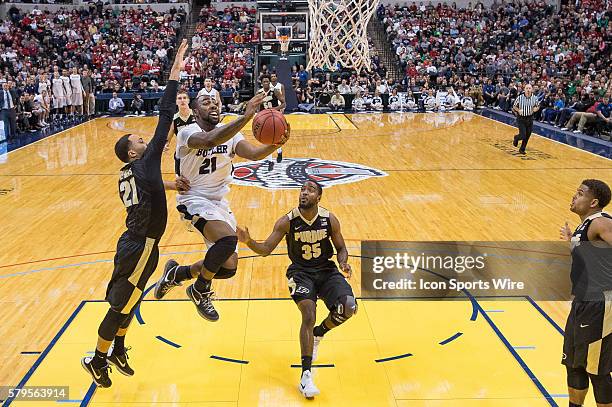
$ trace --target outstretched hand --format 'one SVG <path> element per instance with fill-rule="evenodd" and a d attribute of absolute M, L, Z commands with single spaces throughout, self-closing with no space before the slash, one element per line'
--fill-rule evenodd
<path fill-rule="evenodd" d="M 236 231 L 238 239 L 241 242 L 246 243 L 251 240 L 250 233 L 249 235 L 248 227 L 245 226 L 244 229 L 239 226 L 237 226 L 237 230 Z"/>
<path fill-rule="evenodd" d="M 174 61 L 171 71 L 169 79 L 172 80 L 178 80 L 181 70 L 184 66 L 185 53 L 186 53 L 188 47 L 188 43 L 186 39 L 183 39 L 177 50 Z"/>
<path fill-rule="evenodd" d="M 283 145 L 289 140 L 290 136 L 290 126 L 288 122 L 287 123 L 286 131 L 285 133 L 279 141 L 279 142 L 274 144 L 274 146 L 279 147 Z"/>
<path fill-rule="evenodd" d="M 254 116 L 257 112 L 265 97 L 265 93 L 258 93 L 251 99 L 247 102 L 245 113 L 244 115 L 248 117 L 250 117 Z"/>
<path fill-rule="evenodd" d="M 560 229 L 560 238 L 561 240 L 570 241 L 572 236 L 572 232 L 568 224 L 568 222 L 565 222 L 564 227 L 563 225 Z"/>

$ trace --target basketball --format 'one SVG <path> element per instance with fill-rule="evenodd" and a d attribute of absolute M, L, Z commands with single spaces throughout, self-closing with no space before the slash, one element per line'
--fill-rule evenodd
<path fill-rule="evenodd" d="M 258 113 L 253 120 L 252 128 L 254 136 L 260 143 L 270 145 L 279 143 L 287 129 L 287 123 L 283 114 L 277 110 L 267 109 Z"/>

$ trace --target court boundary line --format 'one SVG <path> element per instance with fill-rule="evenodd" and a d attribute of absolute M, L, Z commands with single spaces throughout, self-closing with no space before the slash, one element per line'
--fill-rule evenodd
<path fill-rule="evenodd" d="M 29 143 L 25 145 L 9 151 L 7 151 L 7 155 L 14 152 L 30 146 L 44 140 L 47 140 L 58 135 L 62 133 L 76 128 L 82 125 L 95 122 L 98 118 L 94 118 L 88 120 L 84 122 L 60 131 L 56 133 L 47 136 L 33 142 Z"/>
<path fill-rule="evenodd" d="M 598 157 L 605 160 L 611 160 L 611 159 L 591 152 L 565 143 L 563 143 L 541 135 L 538 133 L 532 133 L 532 134 L 544 139 L 572 148 L 578 151 L 593 155 L 593 156 Z M 483 115 L 472 112 L 472 114 L 486 119 L 518 130 L 518 128 L 509 124 L 487 117 Z"/>
<path fill-rule="evenodd" d="M 476 301 L 479 313 L 481 313 L 484 319 L 486 320 L 490 327 L 502 342 L 506 348 L 511 354 L 544 397 L 551 407 L 559 407 L 556 402 L 527 364 L 513 347 L 500 329 L 495 324 L 482 308 L 478 302 Z"/>
<path fill-rule="evenodd" d="M 458 297 L 464 300 L 469 300 L 476 308 L 476 312 L 482 314 L 485 319 L 496 334 L 520 365 L 529 377 L 552 407 L 559 407 L 553 399 L 559 395 L 551 396 L 539 381 L 535 375 L 510 344 L 501 331 L 488 316 L 475 297 L 470 294 L 468 298 Z M 94 300 L 91 299 L 87 300 L 82 300 L 66 321 L 62 325 L 59 330 L 20 381 L 15 389 L 22 389 L 49 353 L 84 307 L 87 303 L 99 303 L 107 301 L 102 299 Z M 287 301 L 293 300 L 290 298 L 228 298 L 224 299 L 218 299 L 218 301 Z M 97 388 L 94 382 L 92 382 L 81 402 L 81 406 L 87 406 L 93 397 Z M 160 300 L 150 299 L 143 299 L 142 302 L 186 302 L 190 299 L 165 299 Z M 388 300 L 415 300 L 410 298 L 378 298 L 358 297 L 358 299 L 371 301 Z M 8 407 L 14 401 L 15 397 L 5 399 L 1 407 Z M 525 299 L 526 296 L 502 296 L 501 298 L 521 298 Z M 412 354 L 403 354 L 398 358 L 403 358 L 412 356 Z M 398 359 L 396 355 L 393 359 Z M 384 357 L 382 360 L 386 361 Z"/>
<path fill-rule="evenodd" d="M 15 387 L 15 389 L 22 389 L 27 382 L 35 372 L 42 362 L 64 333 L 88 301 L 83 299 L 69 317 L 60 328 L 59 330 L 34 363 L 29 369 L 19 383 Z M 2 406 L 7 407 L 14 401 L 15 397 L 14 396 L 6 399 Z"/>
<path fill-rule="evenodd" d="M 554 319 L 547 314 L 530 296 L 524 296 L 524 297 L 542 316 L 564 337 L 565 333 L 563 329 L 558 325 Z"/>

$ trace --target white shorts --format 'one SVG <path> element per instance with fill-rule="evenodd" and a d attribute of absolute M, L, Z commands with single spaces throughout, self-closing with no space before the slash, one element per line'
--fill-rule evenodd
<path fill-rule="evenodd" d="M 71 104 L 74 106 L 79 106 L 83 105 L 83 96 L 81 92 L 73 92 L 71 96 Z"/>
<path fill-rule="evenodd" d="M 182 195 L 177 201 L 177 208 L 181 216 L 181 219 L 185 222 L 186 226 L 189 231 L 199 230 L 196 226 L 199 220 L 210 221 L 221 221 L 227 223 L 236 232 L 237 222 L 234 215 L 229 206 L 228 201 L 224 199 L 220 201 L 207 199 L 203 197 L 193 196 L 186 197 Z M 204 238 L 207 247 L 210 248 L 214 243 Z M 239 252 L 237 247 L 236 252 Z"/>
<path fill-rule="evenodd" d="M 65 106 L 66 106 L 65 99 L 65 97 L 63 97 L 53 96 L 53 109 L 62 108 Z"/>

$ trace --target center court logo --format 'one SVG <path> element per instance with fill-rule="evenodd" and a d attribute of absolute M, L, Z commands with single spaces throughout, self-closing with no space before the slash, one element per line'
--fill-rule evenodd
<path fill-rule="evenodd" d="M 380 170 L 353 163 L 323 160 L 316 158 L 286 158 L 280 163 L 274 163 L 273 169 L 269 171 L 269 161 L 246 162 L 235 165 L 233 174 L 234 184 L 248 186 L 255 186 L 268 189 L 291 189 L 300 188 L 304 182 L 311 180 L 320 183 L 323 187 L 360 181 L 372 177 L 381 177 L 389 175 Z"/>

